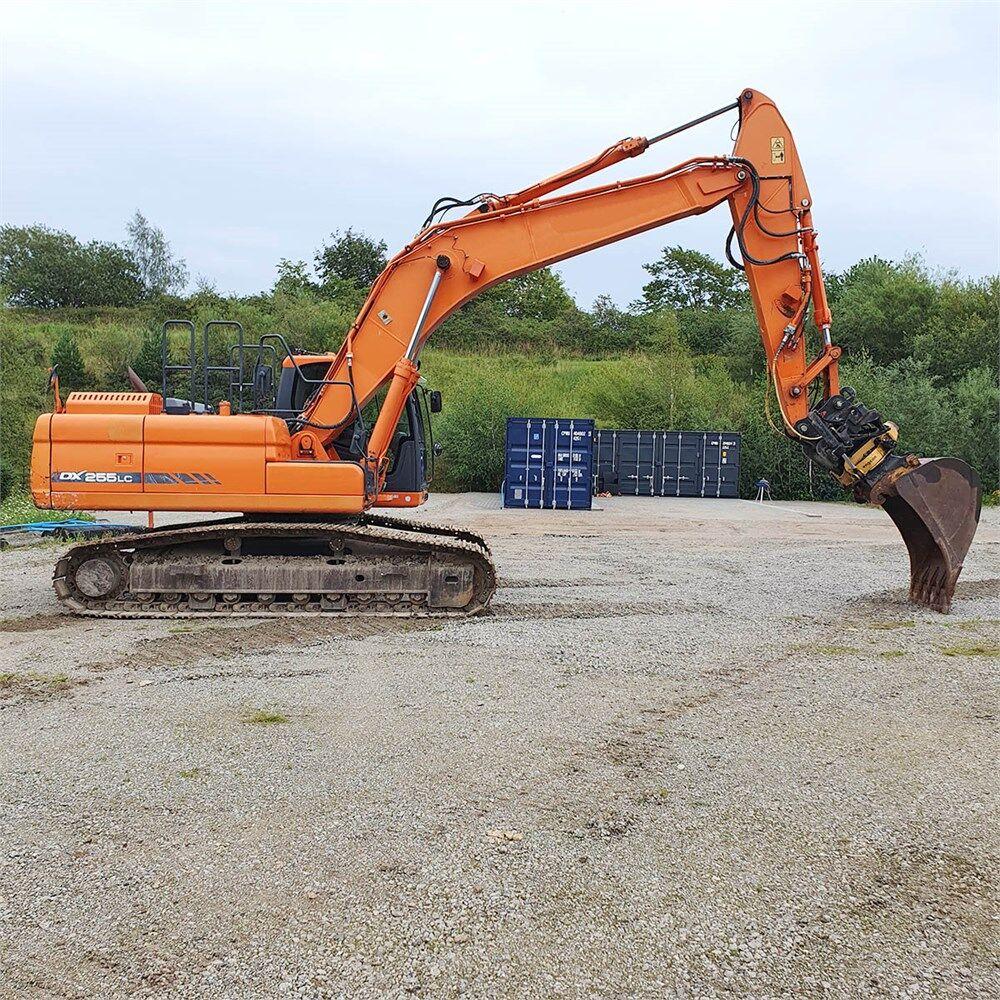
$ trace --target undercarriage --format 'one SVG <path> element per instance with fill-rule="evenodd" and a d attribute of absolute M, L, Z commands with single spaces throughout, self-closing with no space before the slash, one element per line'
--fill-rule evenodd
<path fill-rule="evenodd" d="M 282 615 L 452 617 L 474 614 L 486 607 L 496 587 L 495 569 L 487 543 L 473 532 L 385 516 L 363 515 L 342 519 L 251 519 L 245 517 L 169 527 L 76 545 L 57 562 L 53 583 L 61 602 L 76 613 L 104 617 L 199 617 L 210 615 L 265 617 Z"/>

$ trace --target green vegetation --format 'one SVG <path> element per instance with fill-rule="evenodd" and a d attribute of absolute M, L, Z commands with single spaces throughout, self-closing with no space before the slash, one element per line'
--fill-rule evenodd
<path fill-rule="evenodd" d="M 0 504 L 0 526 L 9 525 L 37 523 L 45 521 L 63 521 L 75 518 L 85 520 L 94 520 L 92 514 L 69 511 L 49 510 L 40 510 L 35 507 L 28 496 L 20 493 L 11 493 Z"/>
<path fill-rule="evenodd" d="M 941 622 L 942 625 L 955 626 L 965 631 L 976 631 L 984 629 L 991 631 L 997 631 L 1000 627 L 1000 619 L 984 619 L 974 618 L 960 621 L 949 621 Z"/>
<path fill-rule="evenodd" d="M 502 479 L 505 422 L 510 414 L 592 417 L 602 426 L 732 430 L 743 434 L 742 493 L 750 496 L 755 479 L 769 478 L 776 499 L 838 499 L 844 493 L 825 473 L 808 465 L 798 446 L 771 428 L 765 411 L 766 367 L 743 276 L 703 254 L 670 246 L 647 269 L 651 277 L 639 299 L 625 310 L 599 295 L 589 310 L 576 305 L 557 274 L 546 269 L 513 279 L 483 293 L 444 322 L 421 358 L 428 382 L 445 393 L 445 409 L 435 423 L 435 436 L 444 448 L 435 483 L 436 490 L 495 490 Z M 163 235 L 138 214 L 129 227 L 130 243 L 120 246 L 121 273 L 93 292 L 101 270 L 85 261 L 110 259 L 104 248 L 38 227 L 0 229 L 0 285 L 9 308 L 0 310 L 0 417 L 0 500 L 24 492 L 33 423 L 49 406 L 46 369 L 57 362 L 63 389 L 122 390 L 126 363 L 153 387 L 160 383 L 160 324 L 167 318 L 191 319 L 200 327 L 211 318 L 241 321 L 249 340 L 279 330 L 297 350 L 319 351 L 337 348 L 386 258 L 386 244 L 354 231 L 334 232 L 313 262 L 281 260 L 273 288 L 254 296 L 224 296 L 204 284 L 190 295 L 176 295 L 187 269 L 172 259 Z M 828 278 L 837 341 L 845 347 L 841 380 L 900 426 L 902 450 L 928 455 L 956 454 L 978 469 L 987 492 L 998 491 L 998 323 L 1000 278 L 970 280 L 933 274 L 915 257 L 897 263 L 871 258 Z M 228 335 L 218 330 L 210 342 L 212 364 L 226 359 Z M 169 341 L 172 359 L 182 361 L 186 347 L 182 330 Z M 130 273 L 136 282 L 134 293 L 118 294 Z"/>
<path fill-rule="evenodd" d="M 21 227 L 3 226 L 0 230 L 0 284 L 4 288 L 6 300 L 10 305 L 43 309 L 61 307 L 122 306 L 134 304 L 141 299 L 143 290 L 137 266 L 126 249 L 115 244 L 93 241 L 84 245 L 70 234 L 40 226 Z"/>
<path fill-rule="evenodd" d="M 129 241 L 127 251 L 137 271 L 142 290 L 142 297 L 148 299 L 152 297 L 178 292 L 183 289 L 188 277 L 185 261 L 173 259 L 169 245 L 162 231 L 150 223 L 138 210 L 127 226 Z"/>
<path fill-rule="evenodd" d="M 994 644 L 977 643 L 973 644 L 963 644 L 942 648 L 942 654 L 951 657 L 979 657 L 996 658 L 1000 657 L 1000 646 Z"/>
<path fill-rule="evenodd" d="M 265 726 L 284 724 L 290 721 L 288 716 L 279 712 L 263 709 L 258 710 L 249 711 L 244 718 L 245 723 L 254 725 Z"/>
<path fill-rule="evenodd" d="M 129 306 L 182 289 L 188 279 L 185 261 L 174 260 L 164 234 L 137 211 L 126 227 L 129 240 L 125 245 L 95 241 L 82 245 L 72 234 L 38 225 L 24 227 L 0 226 L 0 283 L 5 303 L 12 306 L 45 309 L 72 307 L 114 307 Z"/>

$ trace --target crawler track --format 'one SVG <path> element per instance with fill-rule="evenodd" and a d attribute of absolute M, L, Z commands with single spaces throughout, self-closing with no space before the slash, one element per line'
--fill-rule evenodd
<path fill-rule="evenodd" d="M 290 615 L 436 617 L 463 617 L 485 609 L 496 588 L 496 574 L 488 544 L 474 532 L 375 514 L 340 520 L 262 521 L 240 518 L 164 528 L 75 545 L 57 562 L 53 584 L 60 601 L 76 614 L 115 618 L 273 617 Z"/>

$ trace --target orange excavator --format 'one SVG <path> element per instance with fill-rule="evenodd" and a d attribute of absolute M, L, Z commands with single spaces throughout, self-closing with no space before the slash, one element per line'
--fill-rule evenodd
<path fill-rule="evenodd" d="M 440 409 L 440 396 L 422 386 L 418 357 L 427 338 L 455 310 L 489 287 L 507 279 L 726 203 L 732 216 L 726 257 L 746 273 L 783 431 L 860 502 L 882 506 L 899 529 L 910 554 L 910 600 L 946 612 L 979 519 L 981 490 L 977 473 L 955 458 L 925 460 L 896 453 L 897 428 L 841 384 L 812 213 L 813 201 L 791 133 L 772 100 L 748 88 L 731 104 L 649 139 L 626 138 L 582 163 L 513 194 L 438 199 L 419 234 L 381 272 L 336 355 L 294 353 L 277 333 L 248 348 L 240 336 L 227 365 L 214 365 L 196 361 L 193 325 L 189 365 L 171 364 L 165 335 L 162 392 L 151 392 L 133 376 L 132 393 L 71 393 L 36 421 L 31 472 L 31 492 L 39 508 L 202 512 L 239 510 L 241 517 L 172 526 L 76 545 L 58 562 L 53 583 L 60 599 L 75 612 L 102 616 L 289 615 L 465 615 L 486 608 L 496 587 L 495 570 L 487 543 L 475 533 L 372 512 L 372 508 L 418 506 L 427 499 L 427 471 L 435 451 L 427 439 L 429 414 Z M 728 112 L 739 116 L 733 153 L 689 159 L 667 170 L 588 189 L 561 190 L 691 127 Z M 208 397 L 209 377 L 229 376 L 232 398 L 212 404 Z M 191 399 L 169 397 L 167 375 L 191 374 Z M 204 399 L 196 401 L 195 381 L 204 377 Z M 245 391 L 251 396 L 246 412 L 238 412 Z"/>

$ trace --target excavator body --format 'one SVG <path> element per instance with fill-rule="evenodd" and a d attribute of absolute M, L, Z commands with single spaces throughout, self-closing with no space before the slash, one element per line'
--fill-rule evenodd
<path fill-rule="evenodd" d="M 207 328 L 199 361 L 193 324 L 176 321 L 164 329 L 162 392 L 151 392 L 132 375 L 130 393 L 71 393 L 64 406 L 55 383 L 55 411 L 38 417 L 30 475 L 34 501 L 40 508 L 209 512 L 237 511 L 241 518 L 166 528 L 75 546 L 57 564 L 54 587 L 68 607 L 85 614 L 142 616 L 206 614 L 469 614 L 487 606 L 497 579 L 487 544 L 474 533 L 372 514 L 372 507 L 416 507 L 425 501 L 435 451 L 429 421 L 441 398 L 422 387 L 419 352 L 433 330 L 466 301 L 504 280 L 726 203 L 733 218 L 726 256 L 746 273 L 783 432 L 861 501 L 882 505 L 900 530 L 910 555 L 912 601 L 946 611 L 978 522 L 981 491 L 976 473 L 956 458 L 924 460 L 896 454 L 896 428 L 839 383 L 840 348 L 834 345 L 809 191 L 792 135 L 771 99 L 747 89 L 732 104 L 653 138 L 626 138 L 582 163 L 514 194 L 440 199 L 419 232 L 378 277 L 338 352 L 324 355 L 297 354 L 275 333 L 248 347 L 238 323 L 208 324 L 235 329 L 238 338 L 225 365 L 211 364 Z M 555 193 L 707 119 L 734 110 L 739 132 L 731 155 L 693 158 L 664 171 L 598 187 Z M 187 364 L 171 363 L 170 326 L 190 335 Z M 168 395 L 168 376 L 190 375 L 190 398 Z M 210 399 L 211 378 L 228 380 L 226 399 Z M 444 214 L 461 206 L 471 211 L 449 221 Z"/>

